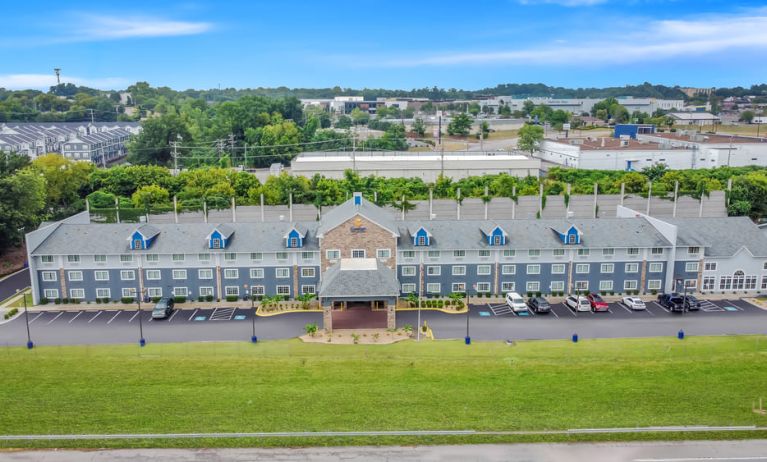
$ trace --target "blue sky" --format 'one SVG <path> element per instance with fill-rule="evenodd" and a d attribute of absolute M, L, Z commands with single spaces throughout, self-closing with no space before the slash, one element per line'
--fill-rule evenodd
<path fill-rule="evenodd" d="M 507 82 L 539 82 L 570 87 L 607 86 L 649 82 L 685 86 L 746 86 L 767 81 L 767 6 L 764 1 L 660 0 L 622 0 L 390 1 L 261 2 L 257 1 L 197 2 L 131 1 L 129 9 L 105 2 L 29 0 L 4 4 L 0 41 L 0 88 L 45 88 L 54 81 L 52 68 L 61 67 L 64 81 L 104 88 L 122 88 L 138 80 L 180 89 L 195 88 L 279 86 L 300 87 L 409 88 L 429 86 L 475 89 Z"/>

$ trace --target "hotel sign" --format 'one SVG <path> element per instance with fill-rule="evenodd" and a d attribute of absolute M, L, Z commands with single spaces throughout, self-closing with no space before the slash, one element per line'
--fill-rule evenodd
<path fill-rule="evenodd" d="M 362 220 L 358 217 L 356 218 L 355 218 L 352 226 L 349 230 L 353 233 L 362 233 L 366 231 L 366 227 L 363 226 L 363 224 Z"/>

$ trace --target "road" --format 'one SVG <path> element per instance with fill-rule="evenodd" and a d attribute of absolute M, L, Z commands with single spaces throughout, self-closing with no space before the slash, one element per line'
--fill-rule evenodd
<path fill-rule="evenodd" d="M 630 337 L 676 336 L 680 329 L 689 335 L 767 334 L 767 312 L 741 300 L 705 301 L 701 311 L 682 314 L 670 313 L 654 302 L 648 302 L 648 310 L 634 312 L 616 303 L 611 303 L 609 313 L 574 313 L 562 304 L 554 304 L 552 313 L 519 315 L 498 304 L 472 304 L 469 326 L 472 340 L 570 339 L 575 333 L 580 339 Z M 229 341 L 248 341 L 251 337 L 253 309 L 239 308 L 196 309 L 193 305 L 177 310 L 166 320 L 152 320 L 149 310 L 141 312 L 90 308 L 85 305 L 81 311 L 32 311 L 29 315 L 31 336 L 36 345 L 106 344 L 138 342 L 140 328 L 148 342 Z M 315 312 L 300 312 L 268 317 L 258 317 L 255 322 L 256 334 L 260 339 L 279 339 L 296 337 L 303 334 L 306 323 L 322 324 L 322 314 Z M 422 310 L 421 317 L 433 330 L 437 339 L 462 339 L 466 333 L 466 315 Z M 20 316 L 11 321 L 0 325 L 0 345 L 24 345 L 26 341 L 25 317 Z M 397 314 L 398 327 L 418 324 L 418 311 L 404 311 Z"/>
<path fill-rule="evenodd" d="M 558 462 L 562 461 L 579 462 L 707 462 L 767 461 L 767 440 L 745 440 L 741 441 L 700 441 L 678 442 L 561 444 L 467 445 L 423 446 L 296 448 L 262 449 L 248 448 L 206 449 L 136 449 L 81 451 L 73 450 L 0 452 L 0 461 L 17 462 L 83 462 L 150 460 L 173 462 L 187 462 L 207 460 L 226 461 L 278 460 L 283 461 L 309 461 L 322 462 L 354 460 L 379 461 L 455 461 Z"/>
<path fill-rule="evenodd" d="M 24 288 L 30 286 L 30 281 L 29 272 L 26 268 L 8 276 L 4 279 L 0 280 L 0 301 L 4 300 L 16 293 L 16 291 Z"/>

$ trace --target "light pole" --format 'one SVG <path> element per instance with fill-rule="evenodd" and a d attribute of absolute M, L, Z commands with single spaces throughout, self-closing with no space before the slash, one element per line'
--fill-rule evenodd
<path fill-rule="evenodd" d="M 22 292 L 22 295 L 24 303 L 25 319 L 27 335 L 27 349 L 33 349 L 34 345 L 31 339 L 30 329 L 29 324 L 28 309 L 26 301 L 26 294 Z M 17 289 L 16 292 L 19 293 L 21 289 Z"/>
<path fill-rule="evenodd" d="M 248 285 L 246 284 L 244 285 L 246 296 L 250 297 L 251 304 L 251 308 L 253 312 L 252 315 L 252 328 L 251 343 L 257 343 L 257 338 L 255 330 L 255 323 L 256 313 L 254 301 L 254 294 L 252 290 L 248 292 Z"/>
<path fill-rule="evenodd" d="M 143 335 L 143 321 L 142 323 L 143 312 L 141 306 L 141 299 L 143 295 L 143 291 L 139 290 L 136 297 L 138 306 L 139 328 L 140 333 L 139 344 L 142 348 L 146 345 L 146 341 Z"/>
<path fill-rule="evenodd" d="M 466 329 L 465 343 L 466 345 L 470 345 L 471 343 L 470 330 L 470 312 L 469 297 L 469 293 L 467 289 L 467 305 L 466 303 L 467 308 Z M 474 285 L 472 287 L 475 291 L 476 293 L 477 287 L 478 286 Z"/>

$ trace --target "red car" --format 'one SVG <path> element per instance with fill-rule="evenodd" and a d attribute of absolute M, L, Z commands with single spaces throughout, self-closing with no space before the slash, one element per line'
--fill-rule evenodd
<path fill-rule="evenodd" d="M 608 311 L 609 307 L 608 303 L 603 300 L 600 295 L 594 293 L 590 293 L 587 297 L 591 305 L 592 311 L 596 312 L 601 311 L 605 312 Z"/>

